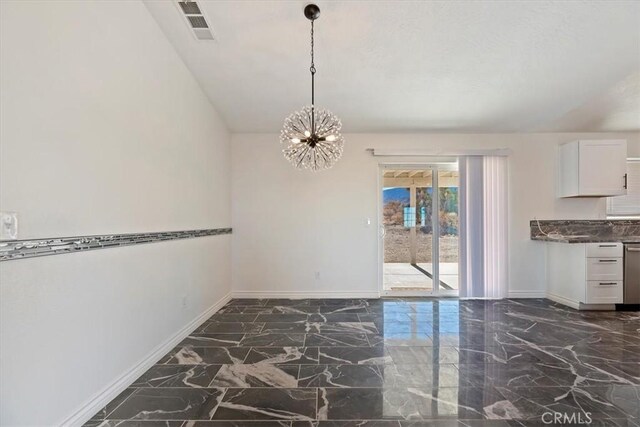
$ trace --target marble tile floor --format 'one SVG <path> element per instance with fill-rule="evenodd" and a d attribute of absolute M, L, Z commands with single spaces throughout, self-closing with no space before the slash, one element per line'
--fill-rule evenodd
<path fill-rule="evenodd" d="M 251 427 L 296 427 L 545 426 L 556 417 L 555 425 L 616 426 L 640 427 L 640 312 L 579 312 L 545 300 L 506 300 L 408 299 L 339 300 L 234 299 L 209 319 L 90 420 L 86 426 Z"/>

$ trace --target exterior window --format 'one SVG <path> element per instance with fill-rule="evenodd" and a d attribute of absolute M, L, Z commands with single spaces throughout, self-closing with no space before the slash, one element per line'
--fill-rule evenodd
<path fill-rule="evenodd" d="M 627 167 L 627 195 L 607 198 L 607 217 L 612 218 L 622 218 L 626 217 L 635 218 L 640 218 L 640 159 L 628 160 Z"/>
<path fill-rule="evenodd" d="M 414 207 L 404 207 L 404 227 L 408 228 L 411 227 L 415 227 L 416 225 L 416 208 Z"/>

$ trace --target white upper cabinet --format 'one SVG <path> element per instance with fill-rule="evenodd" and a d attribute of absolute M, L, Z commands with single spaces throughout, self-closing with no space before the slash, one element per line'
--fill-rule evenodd
<path fill-rule="evenodd" d="M 559 152 L 559 180 L 558 187 L 559 197 L 601 197 L 626 195 L 626 172 L 627 144 L 626 140 L 579 140 L 560 145 Z"/>

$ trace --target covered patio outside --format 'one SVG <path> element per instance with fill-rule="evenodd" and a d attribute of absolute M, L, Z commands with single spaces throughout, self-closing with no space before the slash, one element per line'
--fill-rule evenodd
<path fill-rule="evenodd" d="M 384 277 L 385 289 L 392 290 L 433 290 L 433 269 L 431 263 L 419 263 L 414 265 L 409 263 L 385 263 L 383 273 Z M 459 290 L 458 263 L 440 263 L 440 283 L 441 289 L 450 290 Z"/>
<path fill-rule="evenodd" d="M 383 276 L 384 290 L 407 290 L 432 291 L 434 282 L 434 255 L 436 255 L 439 269 L 440 290 L 457 291 L 459 287 L 458 264 L 458 170 L 387 170 L 383 173 L 384 184 L 383 193 L 384 253 Z M 433 199 L 433 184 L 435 180 L 438 186 L 437 201 Z M 434 204 L 438 211 L 437 216 L 433 218 Z M 439 245 L 434 252 L 434 241 Z M 434 229 L 439 235 L 434 239 Z"/>

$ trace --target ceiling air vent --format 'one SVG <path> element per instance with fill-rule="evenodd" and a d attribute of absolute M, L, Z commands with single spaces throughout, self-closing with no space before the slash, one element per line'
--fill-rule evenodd
<path fill-rule="evenodd" d="M 185 15 L 201 15 L 200 9 L 195 1 L 180 1 L 179 4 L 182 10 Z"/>
<path fill-rule="evenodd" d="M 194 29 L 208 28 L 207 22 L 203 16 L 189 16 L 187 17 L 191 25 Z"/>
<path fill-rule="evenodd" d="M 187 23 L 195 36 L 197 40 L 214 40 L 213 34 L 204 15 L 199 6 L 195 1 L 177 1 L 181 11 L 185 17 Z"/>

